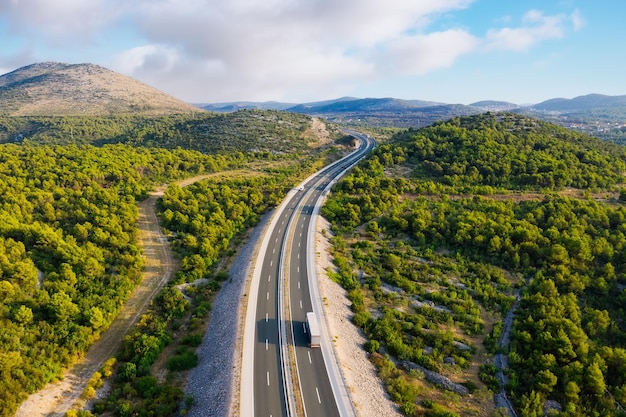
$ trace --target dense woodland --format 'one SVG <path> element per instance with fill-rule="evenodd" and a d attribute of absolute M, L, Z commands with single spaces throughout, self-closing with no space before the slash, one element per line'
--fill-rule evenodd
<path fill-rule="evenodd" d="M 43 147 L 4 145 L 0 149 L 0 371 L 0 415 L 12 415 L 25 393 L 34 391 L 57 377 L 61 369 L 76 359 L 111 321 L 138 280 L 142 267 L 141 251 L 137 244 L 137 199 L 143 198 L 155 182 L 159 183 L 196 173 L 210 172 L 230 166 L 236 166 L 243 161 L 237 157 L 213 157 L 190 151 L 177 151 L 138 149 L 120 145 L 100 147 L 59 146 Z"/>
<path fill-rule="evenodd" d="M 184 372 L 197 365 L 198 359 L 195 350 L 202 341 L 213 299 L 223 281 L 229 279 L 227 271 L 228 261 L 242 242 L 243 233 L 258 222 L 262 214 L 278 203 L 295 182 L 325 163 L 319 156 L 285 162 L 277 159 L 270 164 L 260 164 L 253 173 L 247 170 L 227 171 L 183 188 L 175 184 L 169 185 L 159 203 L 159 215 L 170 236 L 170 242 L 180 258 L 180 267 L 175 278 L 162 292 L 131 334 L 126 337 L 117 365 L 118 371 L 111 394 L 105 399 L 95 403 L 94 413 L 113 412 L 120 416 L 162 416 L 185 415 L 194 402 L 192 397 L 183 397 Z M 167 359 L 165 365 L 167 371 L 165 381 L 159 381 L 160 368 L 157 363 L 164 355 Z M 90 416 L 89 412 L 81 410 L 79 415 Z M 166 346 L 174 353 L 167 354 Z"/>
<path fill-rule="evenodd" d="M 210 309 L 210 298 L 219 288 L 219 280 L 224 278 L 212 266 L 219 259 L 232 253 L 238 243 L 230 241 L 256 222 L 263 212 L 278 202 L 287 189 L 308 172 L 323 163 L 325 153 L 314 151 L 321 145 L 306 133 L 311 118 L 274 112 L 242 112 L 229 118 L 204 114 L 199 116 L 135 117 L 1 118 L 3 137 L 11 143 L 0 144 L 0 375 L 0 416 L 12 416 L 25 396 L 59 377 L 62 370 L 75 361 L 111 322 L 137 283 L 144 264 L 137 240 L 137 204 L 155 186 L 188 177 L 225 171 L 246 173 L 227 181 L 229 174 L 217 174 L 215 182 L 201 182 L 186 190 L 174 185 L 168 189 L 162 203 L 162 217 L 181 256 L 180 281 L 192 281 L 197 278 L 214 278 L 191 294 L 192 303 L 168 285 L 126 340 L 117 365 L 108 363 L 89 385 L 85 398 L 92 398 L 94 389 L 102 384 L 101 378 L 117 371 L 122 372 L 115 379 L 119 385 L 112 398 L 98 405 L 98 411 L 113 410 L 119 415 L 135 415 L 133 410 L 145 410 L 142 415 L 174 415 L 180 404 L 183 392 L 172 384 L 159 385 L 148 368 L 171 341 L 171 336 L 184 316 L 189 323 L 190 338 L 175 342 L 180 346 L 166 368 L 175 373 L 193 366 L 193 349 L 201 339 L 200 329 Z M 255 131 L 255 140 L 281 152 L 273 153 L 259 147 L 243 154 L 245 142 L 251 143 Z M 189 142 L 201 128 L 221 139 L 211 143 L 209 134 Z M 142 136 L 137 129 L 153 132 Z M 193 126 L 186 130 L 180 124 Z"/>
<path fill-rule="evenodd" d="M 390 393 L 405 414 L 433 416 L 482 415 L 491 399 L 485 393 L 486 386 L 497 394 L 503 386 L 520 417 L 544 416 L 544 407 L 557 416 L 603 416 L 626 415 L 626 311 L 626 235 L 623 178 L 626 168 L 626 153 L 623 148 L 543 122 L 511 114 L 490 114 L 454 119 L 396 135 L 391 143 L 379 146 L 371 156 L 336 186 L 322 213 L 333 223 L 336 269 L 334 277 L 348 290 L 357 323 L 369 338 L 366 346 Z M 505 334 L 506 314 L 514 309 L 511 337 Z M 501 379 L 498 375 L 497 354 L 506 354 Z M 433 373 L 446 377 L 449 381 L 433 379 Z M 493 410 L 492 415 L 509 415 L 503 410 Z"/>

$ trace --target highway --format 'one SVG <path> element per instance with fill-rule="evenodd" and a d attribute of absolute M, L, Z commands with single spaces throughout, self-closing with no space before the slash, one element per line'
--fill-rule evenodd
<path fill-rule="evenodd" d="M 332 346 L 331 341 L 322 340 L 322 349 L 308 347 L 308 337 L 304 326 L 306 312 L 313 311 L 321 318 L 321 303 L 312 303 L 310 283 L 317 285 L 314 277 L 310 277 L 311 263 L 315 263 L 314 250 L 310 247 L 313 241 L 314 210 L 318 210 L 324 193 L 331 184 L 375 146 L 374 141 L 359 133 L 350 131 L 351 135 L 359 138 L 360 146 L 352 154 L 313 175 L 289 193 L 274 215 L 266 232 L 257 258 L 250 290 L 244 335 L 240 400 L 240 416 L 298 416 L 301 410 L 305 416 L 344 416 L 351 405 L 340 404 L 347 396 L 336 393 L 344 381 L 337 381 L 339 372 L 331 368 L 331 379 L 327 368 L 328 353 Z M 289 355 L 288 344 L 293 344 L 294 358 Z M 293 361 L 297 365 L 295 374 L 291 372 Z M 293 389 L 293 385 L 301 387 L 296 393 Z M 341 399 L 338 407 L 336 397 Z"/>

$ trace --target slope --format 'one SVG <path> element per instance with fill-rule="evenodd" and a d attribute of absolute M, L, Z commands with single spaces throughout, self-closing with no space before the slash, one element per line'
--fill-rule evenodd
<path fill-rule="evenodd" d="M 505 113 L 463 117 L 398 134 L 392 142 L 379 146 L 361 166 L 337 185 L 322 212 L 333 224 L 336 272 L 333 277 L 347 289 L 354 313 L 353 320 L 370 340 L 364 345 L 392 397 L 405 415 L 514 415 L 505 410 L 491 411 L 503 405 L 504 391 L 520 415 L 544 415 L 544 407 L 567 410 L 569 415 L 619 415 L 626 398 L 626 341 L 624 331 L 626 249 L 623 174 L 626 169 L 626 151 L 621 147 L 535 119 Z M 444 376 L 455 384 L 442 383 L 434 374 Z"/>
<path fill-rule="evenodd" d="M 129 77 L 93 64 L 67 64 L 51 62 L 33 64 L 16 70 L 0 77 L 0 114 L 16 116 L 35 115 L 99 115 L 122 114 L 146 114 L 155 115 L 196 112 L 200 110 L 169 95 Z"/>

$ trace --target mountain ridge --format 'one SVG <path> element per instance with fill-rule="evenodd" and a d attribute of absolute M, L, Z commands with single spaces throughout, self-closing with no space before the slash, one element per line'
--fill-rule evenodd
<path fill-rule="evenodd" d="M 575 97 L 571 99 L 563 98 L 553 98 L 530 106 L 533 110 L 552 111 L 559 111 L 563 112 L 570 111 L 587 111 L 602 108 L 615 108 L 626 107 L 626 95 L 612 96 L 594 93 Z"/>
<path fill-rule="evenodd" d="M 56 62 L 44 62 L 29 65 L 0 76 L 0 114 L 12 116 L 32 116 L 45 115 L 63 116 L 86 115 L 136 114 L 160 115 L 197 112 L 201 110 L 157 89 L 132 78 L 94 64 L 68 64 Z"/>

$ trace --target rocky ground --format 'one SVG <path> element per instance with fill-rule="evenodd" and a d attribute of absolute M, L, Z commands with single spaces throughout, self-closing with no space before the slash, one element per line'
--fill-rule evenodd
<path fill-rule="evenodd" d="M 322 297 L 325 301 L 325 314 L 330 327 L 330 333 L 335 341 L 334 345 L 344 378 L 358 417 L 386 417 L 401 416 L 393 402 L 388 398 L 385 389 L 377 375 L 374 365 L 370 362 L 363 347 L 366 340 L 360 330 L 351 323 L 352 312 L 350 308 L 350 302 L 346 297 L 346 292 L 342 287 L 330 279 L 325 272 L 334 267 L 329 252 L 330 245 L 322 230 L 326 230 L 328 235 L 329 225 L 327 221 L 320 217 L 317 222 L 316 245 L 318 278 Z"/>
<path fill-rule="evenodd" d="M 246 244 L 242 247 L 229 271 L 230 279 L 223 284 L 212 306 L 211 318 L 203 342 L 196 352 L 199 357 L 199 365 L 189 373 L 185 393 L 194 397 L 194 404 L 186 416 L 219 417 L 238 416 L 238 393 L 240 382 L 241 352 L 243 325 L 245 314 L 246 293 L 252 274 L 253 261 L 264 231 L 271 216 L 266 215 L 248 238 Z"/>

